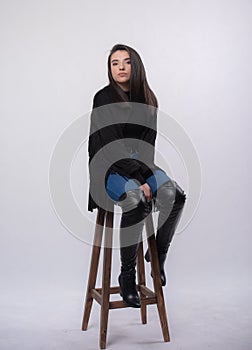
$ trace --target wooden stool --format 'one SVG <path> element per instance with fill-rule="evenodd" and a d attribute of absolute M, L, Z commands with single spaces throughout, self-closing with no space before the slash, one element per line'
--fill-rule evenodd
<path fill-rule="evenodd" d="M 106 349 L 106 340 L 108 320 L 108 315 L 109 309 L 123 308 L 128 307 L 122 300 L 114 301 L 110 301 L 110 294 L 115 294 L 119 293 L 120 286 L 110 287 L 111 275 L 112 243 L 113 237 L 113 226 L 114 212 L 99 208 L 97 214 L 96 225 L 94 237 L 91 261 L 88 284 L 87 288 L 82 327 L 83 331 L 87 330 L 92 304 L 94 299 L 101 305 L 100 322 L 100 349 Z M 157 304 L 158 311 L 164 340 L 166 342 L 170 341 L 166 311 L 160 275 L 160 271 L 155 238 L 152 213 L 145 219 L 148 246 L 150 255 L 153 278 L 154 292 L 149 289 L 146 285 L 143 249 L 143 245 L 140 241 L 137 262 L 137 273 L 138 279 L 137 290 L 139 291 L 141 300 L 141 319 L 143 324 L 147 324 L 146 306 L 152 304 Z M 104 244 L 103 270 L 102 283 L 102 288 L 95 288 L 96 282 L 104 224 L 106 217 Z"/>

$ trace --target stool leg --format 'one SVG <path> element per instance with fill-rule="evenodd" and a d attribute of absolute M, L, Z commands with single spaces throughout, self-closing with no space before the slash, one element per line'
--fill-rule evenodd
<path fill-rule="evenodd" d="M 151 213 L 146 219 L 146 228 L 148 240 L 148 246 L 150 254 L 151 265 L 153 277 L 154 289 L 156 294 L 157 300 L 157 306 L 164 339 L 165 343 L 170 341 L 168 326 L 168 323 L 166 313 L 165 303 L 164 299 L 162 286 L 160 274 L 160 269 L 156 244 L 154 232 L 154 229 L 152 215 Z"/>
<path fill-rule="evenodd" d="M 138 284 L 146 286 L 145 275 L 144 259 L 143 252 L 143 244 L 142 239 L 139 244 L 138 253 L 137 264 L 138 280 Z M 141 319 L 143 324 L 146 324 L 147 322 L 147 316 L 146 309 L 147 307 L 145 303 L 143 301 L 141 304 Z M 142 301 L 145 295 L 142 293 L 140 288 L 140 296 Z"/>
<path fill-rule="evenodd" d="M 83 331 L 87 330 L 90 314 L 93 302 L 93 298 L 91 294 L 92 291 L 95 287 L 97 275 L 99 261 L 101 244 L 102 239 L 104 222 L 105 212 L 103 209 L 99 208 L 97 216 L 95 232 L 94 237 L 92 253 L 90 268 L 86 298 L 84 312 L 82 325 L 82 329 Z"/>
<path fill-rule="evenodd" d="M 105 350 L 106 346 L 107 327 L 108 323 L 109 304 L 110 292 L 111 268 L 112 252 L 113 230 L 113 212 L 108 211 L 106 215 L 105 237 L 104 248 L 103 268 L 102 287 L 102 300 L 101 304 L 100 325 L 100 348 Z"/>

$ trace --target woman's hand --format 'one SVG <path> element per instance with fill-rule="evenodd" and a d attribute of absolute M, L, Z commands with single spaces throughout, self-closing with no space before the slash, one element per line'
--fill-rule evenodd
<path fill-rule="evenodd" d="M 140 189 L 144 191 L 144 194 L 147 200 L 147 202 L 150 202 L 152 199 L 152 192 L 150 186 L 146 183 L 142 185 L 141 184 Z"/>

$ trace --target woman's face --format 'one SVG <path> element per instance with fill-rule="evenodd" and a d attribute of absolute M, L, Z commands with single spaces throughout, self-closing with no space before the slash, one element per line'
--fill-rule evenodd
<path fill-rule="evenodd" d="M 114 80 L 124 91 L 128 91 L 129 89 L 129 84 L 131 72 L 131 68 L 130 57 L 127 51 L 123 50 L 119 50 L 117 51 L 116 51 L 111 55 L 110 62 L 112 76 Z"/>

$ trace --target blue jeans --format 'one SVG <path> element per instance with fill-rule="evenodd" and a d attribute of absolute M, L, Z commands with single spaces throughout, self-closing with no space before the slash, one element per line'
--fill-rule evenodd
<path fill-rule="evenodd" d="M 134 179 L 130 179 L 125 176 L 120 175 L 117 173 L 113 173 L 108 176 L 108 177 L 106 185 L 106 191 L 109 196 L 114 202 L 118 202 L 121 196 L 126 192 L 130 190 L 139 188 L 139 186 L 135 180 Z M 166 182 L 170 180 L 170 179 L 167 175 L 163 170 L 155 170 L 153 175 L 152 175 L 146 179 L 146 183 L 150 186 L 152 193 L 153 196 L 155 196 L 157 189 Z"/>

